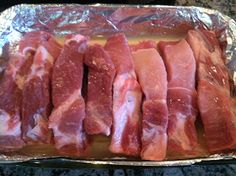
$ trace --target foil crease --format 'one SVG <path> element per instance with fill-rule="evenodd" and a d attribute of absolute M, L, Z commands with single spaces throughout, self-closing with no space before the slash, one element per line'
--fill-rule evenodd
<path fill-rule="evenodd" d="M 118 32 L 123 32 L 129 36 L 154 35 L 182 34 L 186 33 L 189 29 L 200 28 L 209 29 L 215 31 L 220 41 L 224 51 L 227 65 L 232 74 L 235 85 L 236 85 L 236 24 L 234 20 L 227 16 L 215 10 L 197 7 L 168 6 L 150 5 L 113 5 L 97 4 L 89 5 L 67 4 L 56 4 L 38 5 L 21 4 L 12 7 L 0 13 L 0 73 L 4 72 L 5 64 L 9 54 L 13 53 L 17 48 L 17 43 L 26 32 L 42 30 L 58 36 L 63 36 L 70 34 L 78 33 L 90 36 L 104 36 Z M 16 163 L 28 161 L 38 163 L 42 163 L 48 159 L 56 159 L 63 162 L 112 165 L 141 166 L 178 166 L 211 161 L 232 160 L 236 158 L 235 152 L 226 154 L 219 154 L 213 155 L 203 158 L 176 160 L 171 160 L 155 162 L 151 161 L 135 161 L 124 158 L 105 158 L 101 160 L 91 159 L 84 159 L 62 158 L 59 156 L 37 156 L 21 155 L 17 154 L 13 155 L 3 154 L 0 155 L 0 163 Z"/>

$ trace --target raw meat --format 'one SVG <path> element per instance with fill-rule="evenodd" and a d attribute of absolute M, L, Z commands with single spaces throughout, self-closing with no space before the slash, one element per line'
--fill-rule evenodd
<path fill-rule="evenodd" d="M 145 40 L 138 43 L 139 44 L 130 45 L 130 48 L 132 52 L 135 51 L 136 51 L 140 49 L 145 49 L 152 48 L 156 49 L 157 48 L 157 44 L 156 41 L 150 40 Z"/>
<path fill-rule="evenodd" d="M 229 81 L 229 77 L 227 69 L 224 63 L 222 53 L 218 42 L 214 32 L 210 31 L 190 30 L 187 35 L 187 39 L 194 53 L 195 58 L 197 62 L 198 94 L 198 104 L 202 121 L 204 126 L 205 136 L 209 151 L 214 152 L 227 149 L 231 149 L 236 147 L 236 119 L 234 115 L 231 107 Z"/>
<path fill-rule="evenodd" d="M 38 43 L 48 39 L 49 34 L 39 31 L 41 32 L 32 32 L 26 34 L 19 43 L 19 49 L 17 53 L 9 59 L 9 62 L 4 74 L 2 81 L 1 79 L 0 92 L 0 117 L 1 121 L 0 130 L 0 150 L 15 150 L 20 148 L 24 146 L 25 144 L 21 137 L 22 133 L 21 128 L 21 114 L 22 92 L 23 86 L 27 75 L 30 69 L 31 65 L 33 61 L 34 54 L 38 46 Z"/>
<path fill-rule="evenodd" d="M 178 42 L 160 42 L 159 45 L 167 70 L 168 76 L 168 93 L 167 97 L 169 114 L 168 133 L 168 151 L 176 154 L 176 153 L 184 155 L 189 154 L 195 154 L 198 144 L 197 134 L 195 126 L 195 122 L 197 114 L 197 95 L 195 87 L 195 82 L 196 64 L 194 56 L 192 51 L 188 43 L 184 39 Z"/>
<path fill-rule="evenodd" d="M 52 95 L 54 108 L 52 113 L 49 118 L 49 126 L 53 131 L 54 136 L 55 146 L 60 153 L 64 153 L 77 155 L 81 155 L 84 153 L 87 146 L 87 138 L 83 128 L 83 123 L 85 116 L 85 105 L 83 97 L 81 95 L 82 84 L 83 74 L 83 61 L 84 53 L 87 47 L 87 40 L 84 36 L 77 34 L 79 35 L 71 36 L 66 41 L 63 49 L 53 68 L 52 89 Z"/>
<path fill-rule="evenodd" d="M 102 46 L 98 45 L 93 46 L 89 47 L 86 53 L 84 61 L 88 68 L 89 73 L 88 74 L 88 84 L 86 108 L 86 116 L 84 124 L 85 124 L 85 129 L 88 134 L 104 134 L 108 136 L 110 135 L 110 133 L 112 122 L 112 87 L 113 81 L 115 74 L 115 68 L 113 63 L 108 53 L 104 50 Z"/>
<path fill-rule="evenodd" d="M 141 101 L 142 95 L 140 86 L 137 81 L 134 69 L 131 52 L 130 51 L 127 40 L 124 34 L 116 34 L 108 38 L 104 48 L 108 51 L 115 66 L 117 73 L 113 85 L 113 126 L 111 139 L 111 143 L 109 148 L 111 152 L 116 153 L 120 153 L 128 155 L 139 155 L 140 151 L 140 128 L 139 124 L 140 120 L 140 111 Z"/>
<path fill-rule="evenodd" d="M 48 117 L 51 111 L 50 84 L 52 71 L 52 67 L 55 61 L 59 55 L 61 50 L 61 46 L 54 40 L 52 36 L 46 40 L 48 41 L 44 40 L 38 43 L 38 47 L 35 54 L 30 70 L 24 83 L 23 89 L 22 112 L 22 133 L 24 141 L 28 143 L 50 143 L 51 136 L 51 132 L 48 128 Z"/>
<path fill-rule="evenodd" d="M 26 59 L 23 55 L 17 54 L 17 55 L 12 57 L 9 62 L 0 85 L 0 121 L 1 119 L 0 128 L 0 150 L 14 150 L 20 148 L 24 146 L 24 142 L 21 138 L 21 122 L 20 111 L 22 92 L 20 87 L 18 86 L 17 81 L 18 73 L 20 70 L 22 66 L 26 61 Z"/>
<path fill-rule="evenodd" d="M 149 49 L 140 49 L 132 53 L 133 55 L 135 70 L 137 74 L 139 82 L 141 86 L 145 96 L 142 109 L 143 110 L 142 127 L 142 145 L 141 158 L 145 160 L 161 160 L 165 159 L 167 147 L 167 131 L 168 115 L 168 111 L 166 99 L 167 93 L 167 75 L 164 64 L 161 58 L 156 49 L 151 48 Z"/>

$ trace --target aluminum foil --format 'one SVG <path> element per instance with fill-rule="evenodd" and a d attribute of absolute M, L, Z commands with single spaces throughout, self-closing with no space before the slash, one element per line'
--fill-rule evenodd
<path fill-rule="evenodd" d="M 105 5 L 101 4 L 87 5 L 69 4 L 29 5 L 23 4 L 9 8 L 0 14 L 0 73 L 4 71 L 5 65 L 9 54 L 14 52 L 17 48 L 17 43 L 26 32 L 33 31 L 43 30 L 58 36 L 64 36 L 68 34 L 78 33 L 90 36 L 104 36 L 119 32 L 123 32 L 129 36 L 161 35 L 166 36 L 174 34 L 179 35 L 186 34 L 189 29 L 200 28 L 210 29 L 215 31 L 221 43 L 227 60 L 226 62 L 236 85 L 236 24 L 234 20 L 226 16 L 215 10 L 196 7 L 166 6 L 134 5 L 136 6 L 124 5 Z M 201 158 L 177 160 L 168 160 L 159 162 L 135 160 L 121 157 L 97 159 L 95 158 L 82 159 L 72 158 L 63 158 L 55 154 L 53 155 L 42 154 L 32 155 L 29 153 L 10 153 L 0 154 L 0 163 L 16 163 L 28 161 L 32 163 L 42 163 L 49 159 L 55 159 L 61 162 L 68 162 L 72 164 L 79 163 L 138 166 L 170 166 L 187 165 L 204 162 L 213 161 L 223 161 L 234 160 L 236 157 L 235 153 L 221 154 L 213 155 Z"/>

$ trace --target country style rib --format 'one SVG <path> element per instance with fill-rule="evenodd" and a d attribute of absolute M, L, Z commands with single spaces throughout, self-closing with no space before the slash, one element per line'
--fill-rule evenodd
<path fill-rule="evenodd" d="M 112 130 L 111 143 L 109 148 L 111 152 L 115 153 L 119 153 L 129 155 L 139 155 L 140 151 L 140 125 L 139 127 L 140 119 L 140 110 L 142 95 L 140 86 L 137 81 L 134 69 L 132 57 L 128 43 L 126 38 L 124 34 L 120 33 L 112 36 L 108 38 L 106 43 L 105 48 L 109 53 L 117 71 L 115 79 L 113 85 L 113 126 Z"/>
<path fill-rule="evenodd" d="M 95 44 L 97 45 L 90 46 L 86 52 L 84 62 L 88 67 L 88 84 L 86 104 L 86 108 L 85 129 L 88 134 L 103 134 L 109 136 L 110 134 L 112 122 L 112 87 L 115 74 L 115 68 L 113 63 L 108 53 L 104 50 L 102 46 Z"/>
<path fill-rule="evenodd" d="M 142 145 L 141 158 L 145 160 L 161 160 L 165 159 L 167 147 L 167 134 L 168 114 L 167 101 L 166 103 L 167 93 L 167 75 L 164 63 L 163 63 L 162 59 L 156 49 L 151 48 L 149 49 L 140 49 L 132 53 L 134 61 L 135 69 L 138 79 L 144 93 L 145 97 L 142 108 L 143 113 L 142 122 Z"/>
<path fill-rule="evenodd" d="M 198 142 L 197 134 L 195 124 L 197 113 L 197 95 L 195 87 L 195 82 L 196 64 L 194 56 L 192 51 L 188 43 L 184 39 L 177 42 L 159 42 L 159 47 L 166 66 L 167 71 L 168 75 L 168 89 L 167 98 L 169 114 L 168 133 L 168 151 L 172 153 L 177 153 L 183 155 L 190 154 L 195 155 L 193 154 L 197 152 Z"/>
<path fill-rule="evenodd" d="M 213 31 L 199 30 L 190 30 L 187 36 L 187 40 L 191 47 L 194 53 L 195 58 L 197 63 L 197 73 L 198 85 L 197 89 L 198 95 L 198 104 L 201 118 L 203 123 L 207 145 L 210 152 L 214 152 L 223 150 L 228 149 L 236 148 L 236 118 L 233 113 L 233 110 L 231 106 L 231 102 L 229 81 L 229 77 L 227 69 L 224 63 L 222 52 L 215 34 Z"/>
<path fill-rule="evenodd" d="M 81 155 L 84 153 L 87 146 L 87 137 L 84 131 L 83 123 L 85 116 L 85 105 L 83 97 L 81 95 L 82 84 L 83 74 L 83 60 L 85 51 L 87 47 L 87 39 L 83 36 L 79 34 L 66 39 L 63 49 L 53 68 L 52 89 L 52 95 L 54 108 L 52 113 L 49 118 L 49 127 L 53 130 L 55 145 L 59 152 L 68 154 Z"/>
<path fill-rule="evenodd" d="M 51 35 L 47 34 L 48 38 L 39 42 L 39 41 L 34 38 L 38 43 L 37 49 L 33 59 L 33 62 L 28 73 L 23 86 L 22 112 L 22 133 L 24 141 L 28 143 L 50 143 L 51 137 L 51 132 L 48 127 L 48 118 L 50 114 L 52 109 L 51 104 L 51 85 L 50 85 L 52 74 L 52 68 L 55 61 L 59 55 L 61 50 L 61 47 Z"/>
<path fill-rule="evenodd" d="M 4 73 L 4 75 L 1 81 L 0 88 L 0 115 L 1 119 L 0 132 L 0 149 L 5 151 L 10 150 L 15 150 L 20 148 L 26 145 L 22 139 L 22 132 L 21 128 L 22 124 L 21 114 L 22 102 L 22 90 L 27 76 L 33 61 L 34 55 L 39 43 L 48 40 L 50 34 L 40 31 L 38 32 L 30 32 L 24 35 L 24 37 L 20 40 L 19 45 L 19 49 L 16 54 L 10 56 L 8 65 Z"/>

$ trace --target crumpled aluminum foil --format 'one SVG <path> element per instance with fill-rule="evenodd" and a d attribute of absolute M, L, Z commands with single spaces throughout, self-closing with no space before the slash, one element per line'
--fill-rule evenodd
<path fill-rule="evenodd" d="M 58 36 L 63 36 L 69 34 L 78 33 L 90 36 L 105 36 L 117 32 L 123 32 L 129 36 L 154 35 L 185 34 L 189 29 L 198 28 L 203 28 L 216 31 L 218 37 L 224 49 L 227 65 L 232 74 L 235 85 L 236 83 L 236 24 L 234 20 L 226 16 L 215 10 L 196 7 L 166 6 L 152 5 L 105 5 L 101 4 L 87 5 L 69 4 L 57 5 L 53 4 L 41 5 L 29 5 L 23 4 L 9 8 L 0 14 L 0 73 L 4 71 L 7 56 L 17 49 L 17 43 L 26 32 L 42 30 L 46 31 Z M 150 161 L 135 161 L 117 157 L 118 158 L 89 159 L 57 158 L 61 156 L 33 155 L 28 154 L 17 153 L 13 154 L 0 154 L 0 163 L 12 163 L 29 161 L 32 163 L 42 163 L 49 159 L 56 159 L 62 162 L 77 163 L 102 164 L 136 166 L 169 166 L 188 165 L 196 163 L 211 161 L 226 161 L 236 159 L 235 153 L 214 155 L 204 158 L 177 160 L 172 160 L 156 162 Z"/>

